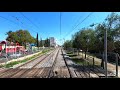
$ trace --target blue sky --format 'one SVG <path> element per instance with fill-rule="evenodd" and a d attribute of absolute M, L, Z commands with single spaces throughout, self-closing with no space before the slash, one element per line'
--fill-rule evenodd
<path fill-rule="evenodd" d="M 67 40 L 71 39 L 71 35 L 78 31 L 80 30 L 77 30 L 86 27 L 88 27 L 90 24 L 95 23 L 99 23 L 103 22 L 107 15 L 111 13 L 112 12 L 94 12 L 81 24 L 73 30 L 73 26 L 74 27 L 90 14 L 92 12 L 62 12 L 61 15 L 61 38 L 62 40 L 60 40 L 60 12 L 21 12 L 30 20 L 29 22 L 26 18 L 24 18 L 20 12 L 0 12 L 0 34 L 0 41 L 6 39 L 7 35 L 5 35 L 6 32 L 10 30 L 15 31 L 20 29 L 27 30 L 28 30 L 33 37 L 36 37 L 36 32 L 38 32 L 39 36 L 39 40 L 41 36 L 43 38 L 41 39 L 46 39 L 48 37 L 55 37 L 57 39 L 57 43 L 60 44 L 64 41 L 63 40 L 64 37 L 66 41 Z M 31 21 L 35 24 L 34 26 L 30 21 Z M 8 21 L 11 20 L 14 22 L 14 23 Z M 5 18 L 10 19 L 9 20 L 4 19 Z M 4 18 L 1 18 L 1 17 L 5 17 Z M 119 14 L 120 14 L 120 13 L 116 12 Z M 15 23 L 16 23 L 17 24 L 13 24 Z M 17 20 L 16 18 L 17 16 Z"/>

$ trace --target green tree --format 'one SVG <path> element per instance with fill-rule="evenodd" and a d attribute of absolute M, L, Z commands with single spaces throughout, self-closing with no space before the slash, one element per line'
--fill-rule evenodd
<path fill-rule="evenodd" d="M 47 38 L 45 41 L 44 45 L 45 47 L 49 47 L 50 45 L 50 40 Z"/>
<path fill-rule="evenodd" d="M 88 28 L 84 28 L 78 32 L 77 32 L 72 36 L 72 40 L 73 44 L 72 42 L 74 48 L 77 48 L 77 50 L 82 49 L 84 52 L 85 50 L 85 56 L 86 58 L 86 53 L 89 49 L 89 52 L 91 49 L 92 51 L 94 47 L 95 37 L 95 31 L 91 30 L 93 29 Z"/>
<path fill-rule="evenodd" d="M 102 23 L 102 24 L 99 23 L 94 29 L 90 28 L 84 28 L 77 32 L 73 35 L 72 34 L 72 39 L 69 41 L 73 41 L 70 43 L 72 43 L 72 47 L 75 48 L 77 48 L 77 50 L 81 49 L 85 52 L 85 56 L 87 51 L 92 52 L 96 52 L 103 53 L 104 49 L 104 34 L 106 29 L 107 31 L 107 41 L 108 45 L 107 43 L 108 47 L 107 45 L 108 49 L 106 49 L 110 52 L 120 52 L 119 46 L 120 44 L 120 15 L 119 15 L 116 13 L 111 13 L 111 14 L 106 17 L 106 18 Z M 65 50 L 68 47 L 70 47 L 68 43 L 69 43 L 68 41 L 64 43 Z M 95 25 L 96 24 L 92 24 L 91 27 Z"/>
<path fill-rule="evenodd" d="M 85 59 L 86 57 L 86 52 L 92 50 L 94 47 L 95 38 L 95 34 L 93 30 L 91 29 L 85 29 L 80 31 L 80 35 L 79 36 L 82 50 L 85 51 Z"/>
<path fill-rule="evenodd" d="M 116 13 L 111 13 L 110 16 L 109 14 L 105 20 L 106 24 L 105 22 L 105 28 L 107 29 L 108 37 L 107 35 L 108 43 L 108 51 L 111 51 L 109 52 L 114 51 L 115 47 L 114 42 L 115 44 L 115 40 L 116 42 L 120 37 L 120 15 L 119 15 Z"/>
<path fill-rule="evenodd" d="M 110 13 L 112 14 L 108 15 L 104 22 L 102 24 L 98 24 L 96 28 L 95 27 L 96 37 L 96 41 L 95 45 L 96 47 L 96 51 L 103 52 L 104 50 L 104 36 L 105 28 L 107 31 L 107 39 L 108 47 L 107 45 L 108 49 L 109 52 L 115 51 L 113 50 L 116 48 L 114 44 L 115 42 L 115 41 L 119 40 L 120 36 L 120 16 L 119 15 L 115 13 Z"/>
<path fill-rule="evenodd" d="M 40 43 L 40 47 L 44 46 L 43 45 L 42 39 L 41 37 Z"/>
<path fill-rule="evenodd" d="M 95 52 L 103 53 L 104 49 L 104 33 L 105 29 L 103 24 L 98 24 L 95 29 L 95 38 L 96 36 L 95 40 L 94 47 Z"/>
<path fill-rule="evenodd" d="M 72 48 L 72 41 L 70 40 L 68 40 L 64 42 L 64 46 L 63 44 L 65 50 L 69 50 L 67 49 Z"/>
<path fill-rule="evenodd" d="M 25 46 L 26 48 L 26 43 L 35 43 L 35 41 L 34 36 L 33 38 L 27 30 L 18 30 L 14 32 L 10 31 L 9 30 L 6 34 L 8 35 L 6 39 L 7 40 L 11 42 L 17 43 L 15 42 L 17 42 L 21 45 Z"/>

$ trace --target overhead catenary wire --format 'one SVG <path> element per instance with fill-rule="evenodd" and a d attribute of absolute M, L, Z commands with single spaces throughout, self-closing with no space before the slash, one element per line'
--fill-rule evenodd
<path fill-rule="evenodd" d="M 38 43 L 39 42 L 38 39 L 38 32 L 37 32 L 33 30 L 31 30 L 37 33 L 37 38 L 36 36 L 37 42 L 37 48 L 39 46 Z M 13 15 L 14 18 L 22 24 L 23 24 L 20 20 L 20 19 L 14 16 Z"/>
<path fill-rule="evenodd" d="M 78 20 L 74 20 L 76 21 L 72 27 L 71 30 L 73 30 L 73 29 L 77 24 L 77 22 L 78 24 L 80 20 L 83 15 L 81 16 L 80 16 L 76 19 Z M 65 37 L 63 39 L 65 43 Z M 68 32 L 67 34 L 64 36 L 68 35 Z"/>
<path fill-rule="evenodd" d="M 23 27 L 19 24 L 5 17 L 1 16 L 0 17 L 8 21 L 17 25 L 22 28 Z M 11 16 L 14 18 L 22 24 L 24 23 L 22 22 L 21 22 L 19 18 L 14 16 Z"/>
<path fill-rule="evenodd" d="M 2 18 L 18 26 L 21 28 L 23 27 L 21 26 L 17 23 L 5 17 L 1 16 L 0 17 Z"/>
<path fill-rule="evenodd" d="M 15 16 L 11 16 L 16 19 L 16 21 L 20 22 L 23 26 L 23 22 L 21 22 L 19 18 Z M 22 28 L 23 28 L 25 27 L 20 25 L 20 24 L 18 25 Z"/>
<path fill-rule="evenodd" d="M 78 24 L 83 15 L 81 16 L 79 16 L 79 17 L 75 23 L 74 26 L 73 25 L 71 31 L 77 24 L 77 22 Z"/>
<path fill-rule="evenodd" d="M 21 21 L 20 22 L 20 18 L 13 16 L 16 20 L 22 24 L 21 27 L 25 28 L 27 26 L 29 25 L 27 25 Z M 35 33 L 37 32 L 31 29 L 31 31 L 35 32 Z"/>
<path fill-rule="evenodd" d="M 26 19 L 33 25 L 37 28 L 40 29 L 37 25 L 33 23 L 30 19 L 21 12 L 19 13 Z M 33 30 L 34 32 L 39 33 L 37 32 Z"/>
<path fill-rule="evenodd" d="M 93 14 L 93 12 L 92 12 L 88 15 L 79 23 L 72 29 L 73 30 L 69 32 L 64 36 L 66 37 L 72 32 L 81 24 L 89 17 L 91 17 L 89 16 Z"/>
<path fill-rule="evenodd" d="M 38 28 L 31 20 L 22 13 L 20 12 L 21 15 L 25 18 L 36 27 Z M 36 37 L 37 41 L 37 44 L 38 44 L 38 32 L 37 32 L 33 30 L 32 31 L 36 33 L 37 33 L 37 39 Z M 16 18 L 17 20 L 19 19 L 17 18 Z M 21 24 L 23 24 L 22 21 Z M 38 46 L 38 45 L 37 45 L 37 46 Z"/>
<path fill-rule="evenodd" d="M 18 24 L 11 20 L 5 17 L 1 16 L 0 17 L 7 20 L 8 20 L 8 21 L 13 23 L 19 26 Z"/>
<path fill-rule="evenodd" d="M 72 31 L 75 26 L 76 26 L 77 22 L 78 24 L 81 18 L 81 17 L 80 15 L 77 19 L 76 17 L 77 21 L 75 19 L 76 23 L 75 21 L 74 24 L 71 29 Z M 68 33 L 63 37 L 63 42 L 65 42 L 65 37 Z"/>
<path fill-rule="evenodd" d="M 34 23 L 26 16 L 21 12 L 18 12 L 27 20 L 34 26 L 38 29 L 40 30 L 40 28 Z M 32 30 L 33 32 L 38 33 L 37 31 Z"/>

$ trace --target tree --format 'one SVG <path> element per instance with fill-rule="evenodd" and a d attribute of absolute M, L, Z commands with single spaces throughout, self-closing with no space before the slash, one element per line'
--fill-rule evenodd
<path fill-rule="evenodd" d="M 111 13 L 110 16 L 109 14 L 105 20 L 106 24 L 105 22 L 105 29 L 106 27 L 108 34 L 108 38 L 107 36 L 108 40 L 108 51 L 112 52 L 113 50 L 114 52 L 115 46 L 114 44 L 116 40 L 117 41 L 119 38 L 120 40 L 120 15 L 119 15 L 115 13 Z"/>
<path fill-rule="evenodd" d="M 37 47 L 39 47 L 39 42 L 38 38 L 38 34 L 37 32 L 36 43 Z"/>
<path fill-rule="evenodd" d="M 72 43 L 74 48 L 77 48 L 77 50 L 82 49 L 84 52 L 85 50 L 85 56 L 86 58 L 86 53 L 88 50 L 92 50 L 94 48 L 95 36 L 95 32 L 91 29 L 87 28 L 83 28 L 83 29 L 75 33 L 72 37 L 72 42 L 74 43 Z"/>
<path fill-rule="evenodd" d="M 95 52 L 103 53 L 104 49 L 104 30 L 105 32 L 104 25 L 102 24 L 98 24 L 95 29 L 95 39 L 94 48 Z"/>
<path fill-rule="evenodd" d="M 107 47 L 109 52 L 110 52 L 114 51 L 115 47 L 114 43 L 116 43 L 114 42 L 120 38 L 120 23 L 119 25 L 120 21 L 120 16 L 119 15 L 115 13 L 110 13 L 112 14 L 108 15 L 104 22 L 102 24 L 98 24 L 95 29 L 96 40 L 95 41 L 95 47 L 96 45 L 95 49 L 96 53 L 98 50 L 101 54 L 104 50 L 104 34 L 106 28 L 107 30 L 107 40 L 108 46 Z"/>
<path fill-rule="evenodd" d="M 79 49 L 82 49 L 81 43 L 80 40 L 81 42 L 80 36 L 80 32 L 76 32 L 72 37 L 72 44 L 73 48 L 76 48 L 79 55 Z"/>
<path fill-rule="evenodd" d="M 12 42 L 13 38 L 13 33 L 10 29 L 10 31 L 6 32 L 7 33 L 5 34 L 9 36 L 5 39 L 7 40 L 11 42 Z"/>
<path fill-rule="evenodd" d="M 34 36 L 33 38 L 27 30 L 18 30 L 14 32 L 10 31 L 9 30 L 6 34 L 8 35 L 6 39 L 7 40 L 11 42 L 17 43 L 15 42 L 17 42 L 21 45 L 25 46 L 26 48 L 26 43 L 35 43 L 35 41 Z"/>
<path fill-rule="evenodd" d="M 94 28 L 96 29 L 87 28 L 79 29 L 81 30 L 72 35 L 72 39 L 69 41 L 73 41 L 70 43 L 72 43 L 72 47 L 75 48 L 77 48 L 77 50 L 81 49 L 85 52 L 85 56 L 86 58 L 86 53 L 87 51 L 95 53 L 96 52 L 103 53 L 104 49 L 104 34 L 106 29 L 107 31 L 107 44 L 108 42 L 107 46 L 108 44 L 107 48 L 108 52 L 120 52 L 119 46 L 120 44 L 120 15 L 119 15 L 116 13 L 111 13 L 111 14 L 106 17 L 106 18 L 102 23 L 101 25 L 100 23 Z M 71 47 L 67 44 L 70 42 L 66 41 L 68 42 L 64 43 L 65 49 L 68 47 Z M 97 24 L 92 24 L 91 27 L 95 25 Z"/>
<path fill-rule="evenodd" d="M 67 49 L 72 48 L 72 41 L 70 40 L 68 40 L 64 42 L 64 46 L 63 44 L 65 50 L 69 50 Z"/>
<path fill-rule="evenodd" d="M 41 37 L 40 43 L 40 47 L 42 47 L 43 46 L 42 39 Z"/>
<path fill-rule="evenodd" d="M 120 41 L 116 41 L 114 44 L 115 46 L 114 52 L 119 53 L 120 55 Z"/>
<path fill-rule="evenodd" d="M 80 31 L 80 38 L 79 36 L 80 40 L 81 46 L 83 50 L 84 52 L 85 50 L 85 59 L 86 57 L 86 52 L 90 51 L 91 49 L 91 52 L 94 47 L 95 38 L 95 34 L 93 30 L 91 29 L 84 29 Z"/>
<path fill-rule="evenodd" d="M 50 45 L 50 40 L 47 38 L 45 41 L 44 45 L 45 47 L 49 47 Z"/>
<path fill-rule="evenodd" d="M 79 32 L 77 32 L 72 36 L 72 40 L 73 44 L 72 42 L 73 48 L 77 48 L 78 51 L 80 49 L 78 48 L 82 48 L 80 46 L 82 45 L 80 43 Z"/>

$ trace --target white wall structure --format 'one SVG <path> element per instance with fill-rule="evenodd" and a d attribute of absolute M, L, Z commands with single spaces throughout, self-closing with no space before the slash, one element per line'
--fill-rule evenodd
<path fill-rule="evenodd" d="M 55 47 L 56 45 L 55 38 L 53 37 L 48 38 L 50 39 L 50 45 L 51 47 Z"/>

